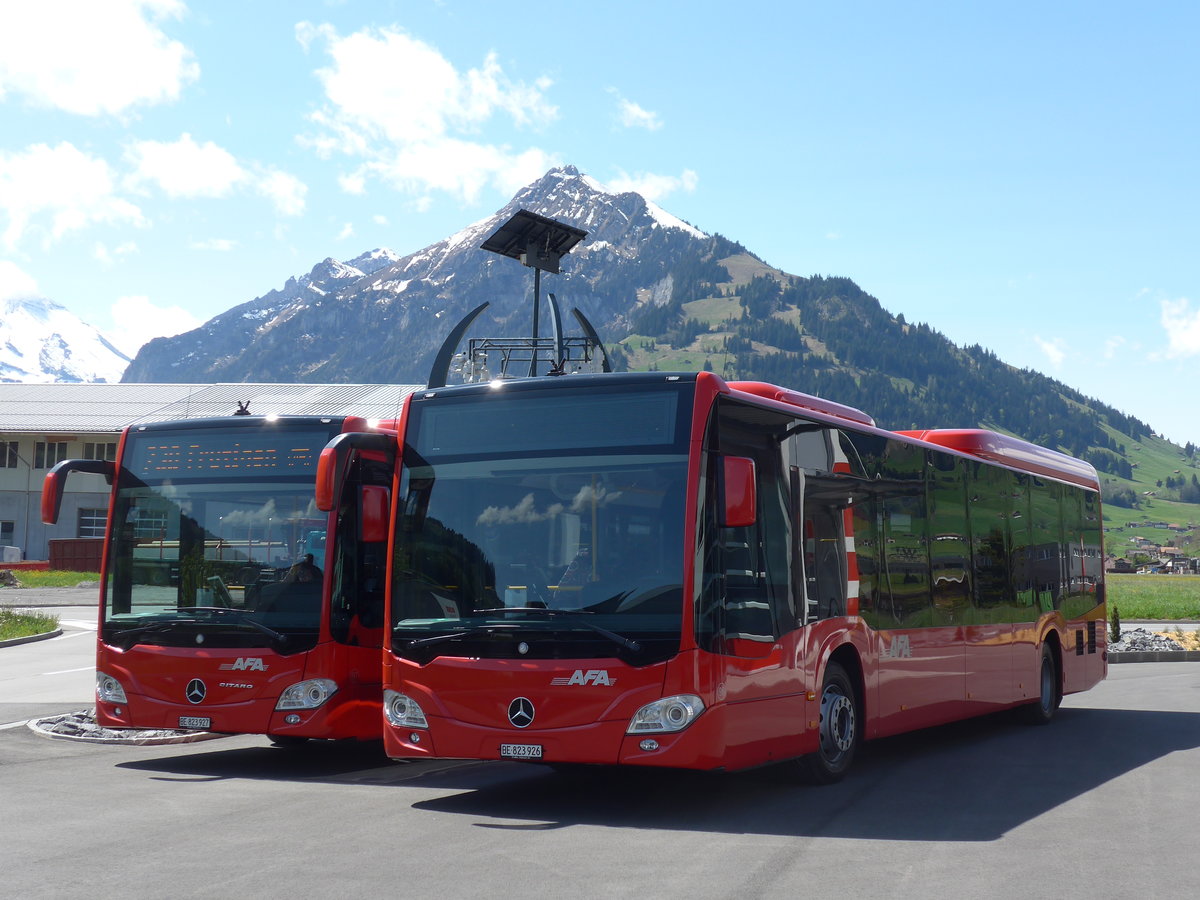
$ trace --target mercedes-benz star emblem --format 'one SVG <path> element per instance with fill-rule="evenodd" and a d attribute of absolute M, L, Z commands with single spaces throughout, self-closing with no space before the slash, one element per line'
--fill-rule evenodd
<path fill-rule="evenodd" d="M 513 726 L 519 728 L 526 728 L 533 722 L 535 713 L 534 706 L 528 698 L 518 697 L 511 702 L 508 708 L 508 719 Z"/>
<path fill-rule="evenodd" d="M 206 695 L 206 687 L 203 681 L 197 678 L 190 681 L 187 686 L 185 693 L 187 700 L 193 704 L 198 704 L 202 702 Z"/>

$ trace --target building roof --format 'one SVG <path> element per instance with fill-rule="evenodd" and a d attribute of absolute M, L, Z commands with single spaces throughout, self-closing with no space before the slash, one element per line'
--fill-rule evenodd
<path fill-rule="evenodd" d="M 115 434 L 130 424 L 149 422 L 232 415 L 240 403 L 249 403 L 249 413 L 256 415 L 354 415 L 369 419 L 397 418 L 403 399 L 424 385 L 215 383 L 207 384 L 20 384 L 0 383 L 0 432 Z"/>

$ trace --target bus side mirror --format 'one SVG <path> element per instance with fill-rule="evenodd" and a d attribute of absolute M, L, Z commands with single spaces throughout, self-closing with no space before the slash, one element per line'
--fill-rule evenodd
<path fill-rule="evenodd" d="M 722 527 L 743 527 L 753 525 L 756 521 L 756 503 L 755 464 L 751 458 L 726 456 L 723 460 L 721 491 L 722 501 Z"/>
<path fill-rule="evenodd" d="M 334 437 L 321 452 L 318 459 L 315 489 L 315 502 L 318 509 L 327 512 L 334 510 L 340 503 L 345 479 L 350 463 L 352 454 L 356 451 L 365 451 L 384 454 L 384 460 L 390 465 L 395 458 L 396 438 L 395 434 L 364 432 L 345 432 Z"/>
<path fill-rule="evenodd" d="M 390 489 L 381 485 L 363 485 L 360 489 L 361 517 L 361 540 L 367 543 L 381 543 L 387 541 L 390 500 Z"/>
<path fill-rule="evenodd" d="M 58 520 L 67 478 L 70 472 L 75 471 L 104 475 L 107 483 L 112 484 L 116 470 L 115 462 L 95 460 L 70 459 L 59 462 L 47 473 L 44 480 L 41 501 L 41 516 L 43 524 L 54 525 Z"/>
<path fill-rule="evenodd" d="M 337 495 L 340 491 L 339 462 L 337 450 L 327 445 L 321 452 L 318 459 L 315 489 L 315 503 L 318 509 L 325 512 L 333 510 L 336 505 Z"/>

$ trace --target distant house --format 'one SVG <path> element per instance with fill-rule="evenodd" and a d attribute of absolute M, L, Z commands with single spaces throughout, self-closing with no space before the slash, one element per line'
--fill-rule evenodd
<path fill-rule="evenodd" d="M 1121 574 L 1127 574 L 1135 572 L 1135 568 L 1128 560 L 1123 557 L 1114 559 L 1110 557 L 1106 562 L 1106 572 Z"/>

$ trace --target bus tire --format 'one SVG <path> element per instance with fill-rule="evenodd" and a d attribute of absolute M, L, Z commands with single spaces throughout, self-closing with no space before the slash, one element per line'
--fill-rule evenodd
<path fill-rule="evenodd" d="M 838 662 L 832 662 L 826 668 L 819 703 L 818 750 L 800 759 L 801 773 L 808 782 L 815 784 L 831 784 L 841 780 L 849 770 L 861 737 L 861 720 L 854 686 L 845 669 Z"/>
<path fill-rule="evenodd" d="M 1036 700 L 1020 707 L 1021 716 L 1028 725 L 1046 725 L 1054 718 L 1062 699 L 1058 668 L 1054 654 L 1049 644 L 1043 644 L 1040 656 L 1038 675 L 1039 694 Z"/>

